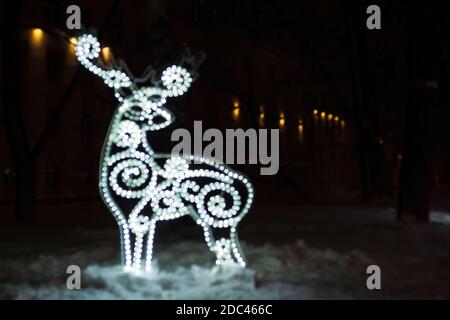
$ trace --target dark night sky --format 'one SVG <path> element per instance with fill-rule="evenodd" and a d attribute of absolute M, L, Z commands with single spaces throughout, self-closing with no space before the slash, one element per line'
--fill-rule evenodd
<path fill-rule="evenodd" d="M 186 43 L 195 53 L 202 52 L 208 56 L 199 71 L 200 77 L 186 97 L 172 100 L 169 107 L 178 115 L 175 126 L 191 128 L 194 120 L 203 120 L 205 127 L 230 128 L 261 128 L 260 115 L 264 113 L 264 128 L 280 128 L 280 117 L 285 118 L 281 137 L 279 174 L 275 177 L 260 177 L 255 166 L 237 166 L 253 178 L 262 195 L 258 203 L 325 201 L 341 200 L 342 194 L 356 191 L 362 198 L 381 197 L 398 198 L 402 177 L 413 177 L 403 185 L 424 185 L 421 190 L 406 190 L 407 194 L 426 193 L 432 188 L 449 184 L 448 148 L 449 134 L 445 123 L 448 118 L 448 24 L 445 14 L 448 4 L 435 2 L 379 1 L 382 12 L 382 30 L 367 30 L 366 25 L 368 1 L 285 1 L 281 2 L 239 1 L 193 1 L 118 1 L 114 10 L 114 1 L 103 2 L 77 1 L 82 10 L 82 22 L 85 27 L 100 29 L 102 45 L 110 47 L 115 56 L 124 59 L 134 75 L 141 75 L 149 63 L 159 70 L 176 60 L 182 43 Z M 111 92 L 103 87 L 99 80 L 85 72 L 80 72 L 71 91 L 70 84 L 78 67 L 66 39 L 77 34 L 65 28 L 67 1 L 22 1 L 17 24 L 20 50 L 14 79 L 20 82 L 20 112 L 2 112 L 3 123 L 11 123 L 25 134 L 11 135 L 13 128 L 2 127 L 0 146 L 4 150 L 0 165 L 3 175 L 1 200 L 12 214 L 22 162 L 32 158 L 36 161 L 36 196 L 39 201 L 85 201 L 99 198 L 96 187 L 99 153 L 115 104 Z M 162 149 L 171 149 L 167 143 L 172 127 L 152 138 Z M 41 43 L 33 43 L 32 28 L 40 28 L 45 31 Z M 11 79 L 11 69 L 2 67 L 2 87 Z M 237 100 L 240 105 L 239 119 L 233 119 L 233 105 Z M 424 168 L 421 174 L 401 174 L 411 168 L 413 173 L 417 167 Z M 327 126 L 328 116 L 340 119 Z M 43 146 L 33 155 L 33 145 Z M 338 121 L 345 121 L 345 130 Z M 11 144 L 24 147 L 12 149 Z M 302 123 L 302 138 L 298 131 Z M 322 111 L 326 118 L 322 124 Z"/>

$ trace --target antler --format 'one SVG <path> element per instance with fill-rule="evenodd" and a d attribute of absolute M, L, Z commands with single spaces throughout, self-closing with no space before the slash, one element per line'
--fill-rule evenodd
<path fill-rule="evenodd" d="M 174 96 L 178 96 L 182 95 L 187 92 L 192 82 L 196 79 L 198 75 L 196 71 L 204 61 L 205 57 L 204 53 L 200 53 L 196 56 L 192 55 L 190 49 L 183 43 L 180 61 L 180 65 L 185 66 L 184 67 L 173 65 L 165 69 L 162 74 L 161 81 L 162 79 L 162 84 L 167 90 L 167 95 L 171 97 Z M 188 72 L 187 67 L 189 70 Z"/>
<path fill-rule="evenodd" d="M 114 89 L 115 91 L 115 96 L 121 101 L 122 99 L 120 91 L 121 88 L 129 88 L 132 84 L 130 77 L 124 72 L 118 69 L 106 69 L 100 63 L 99 65 L 100 44 L 96 37 L 91 34 L 84 34 L 79 37 L 78 38 L 75 52 L 78 59 L 81 64 L 90 71 L 103 79 L 106 85 Z"/>
<path fill-rule="evenodd" d="M 193 81 L 197 76 L 196 70 L 202 63 L 205 57 L 205 54 L 192 55 L 189 49 L 184 44 L 181 60 L 181 65 L 185 65 L 190 69 L 177 65 L 170 66 L 163 71 L 161 79 L 156 79 L 156 73 L 151 67 L 147 68 L 146 76 L 140 79 L 131 78 L 114 63 L 114 68 L 105 68 L 102 62 L 99 58 L 100 52 L 100 44 L 96 37 L 91 34 L 83 34 L 78 38 L 75 52 L 78 59 L 81 64 L 90 71 L 103 79 L 106 85 L 114 89 L 116 98 L 122 103 L 124 94 L 123 88 L 127 88 L 131 89 L 132 93 L 137 96 L 148 97 L 154 95 L 160 96 L 159 102 L 164 105 L 166 97 L 175 97 L 180 96 L 187 92 Z M 138 83 L 146 82 L 150 78 L 154 86 L 139 88 Z"/>

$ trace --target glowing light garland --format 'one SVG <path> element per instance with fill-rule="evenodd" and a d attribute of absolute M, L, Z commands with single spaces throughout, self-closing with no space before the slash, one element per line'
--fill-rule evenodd
<path fill-rule="evenodd" d="M 151 269 L 156 222 L 175 219 L 188 215 L 203 229 L 206 242 L 209 248 L 216 256 L 216 264 L 238 264 L 244 267 L 246 263 L 237 237 L 237 225 L 250 209 L 254 195 L 252 185 L 246 177 L 211 159 L 193 156 L 173 156 L 169 154 L 155 153 L 147 141 L 146 132 L 163 129 L 173 122 L 174 117 L 164 106 L 167 98 L 180 96 L 187 92 L 193 80 L 191 73 L 181 66 L 172 66 L 163 71 L 161 79 L 149 87 L 139 88 L 123 70 L 103 68 L 99 63 L 100 43 L 92 34 L 84 34 L 78 38 L 75 51 L 78 59 L 85 68 L 102 78 L 106 85 L 114 89 L 116 98 L 121 103 L 115 112 L 102 152 L 99 183 L 101 194 L 105 203 L 117 220 L 121 234 L 122 256 L 125 270 L 135 272 L 150 271 Z M 134 202 L 132 209 L 127 211 L 121 208 L 116 198 L 124 198 Z M 216 239 L 215 234 L 216 229 L 226 229 L 230 235 Z M 132 92 L 126 95 L 122 92 L 123 87 Z"/>

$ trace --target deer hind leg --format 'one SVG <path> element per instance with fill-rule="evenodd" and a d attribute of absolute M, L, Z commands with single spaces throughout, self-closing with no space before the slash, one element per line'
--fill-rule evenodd
<path fill-rule="evenodd" d="M 234 226 L 230 228 L 230 237 L 232 252 L 234 257 L 240 266 L 245 267 L 247 263 L 246 259 L 244 255 L 238 238 L 237 227 Z"/>
<path fill-rule="evenodd" d="M 195 210 L 191 207 L 189 207 L 189 214 L 203 229 L 205 240 L 211 252 L 215 254 L 216 258 L 216 265 L 224 265 L 237 264 L 243 267 L 246 265 L 246 261 L 239 243 L 236 226 L 233 226 L 223 229 L 222 236 L 218 234 L 217 229 L 213 229 L 209 224 L 202 220 Z"/>
<path fill-rule="evenodd" d="M 246 267 L 246 261 L 239 243 L 236 227 L 232 225 L 227 231 L 229 232 L 229 236 L 218 237 L 213 241 L 214 248 L 214 252 L 216 255 L 216 265 L 225 265 L 236 264 L 242 267 Z"/>
<path fill-rule="evenodd" d="M 209 243 L 210 250 L 216 255 L 216 265 L 238 265 L 242 267 L 246 267 L 246 261 L 239 243 L 236 229 L 234 226 L 222 231 L 226 231 L 224 235 L 218 235 L 218 230 L 214 230 L 209 227 L 207 227 L 205 231 L 205 237 Z M 220 232 L 223 234 L 224 232 Z"/>

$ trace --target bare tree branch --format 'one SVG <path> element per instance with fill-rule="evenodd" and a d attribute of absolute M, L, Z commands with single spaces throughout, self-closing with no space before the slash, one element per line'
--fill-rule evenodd
<path fill-rule="evenodd" d="M 74 91 L 78 83 L 78 81 L 81 75 L 82 67 L 79 65 L 76 71 L 65 91 L 61 99 L 57 105 L 56 104 L 55 112 L 52 114 L 46 127 L 42 133 L 37 140 L 31 151 L 33 156 L 36 156 L 41 151 L 48 140 L 49 137 L 54 133 L 58 126 L 61 116 L 66 109 Z M 99 31 L 99 38 L 104 31 L 109 25 L 111 21 L 119 6 L 120 0 L 116 0 L 113 5 L 104 23 Z"/>

